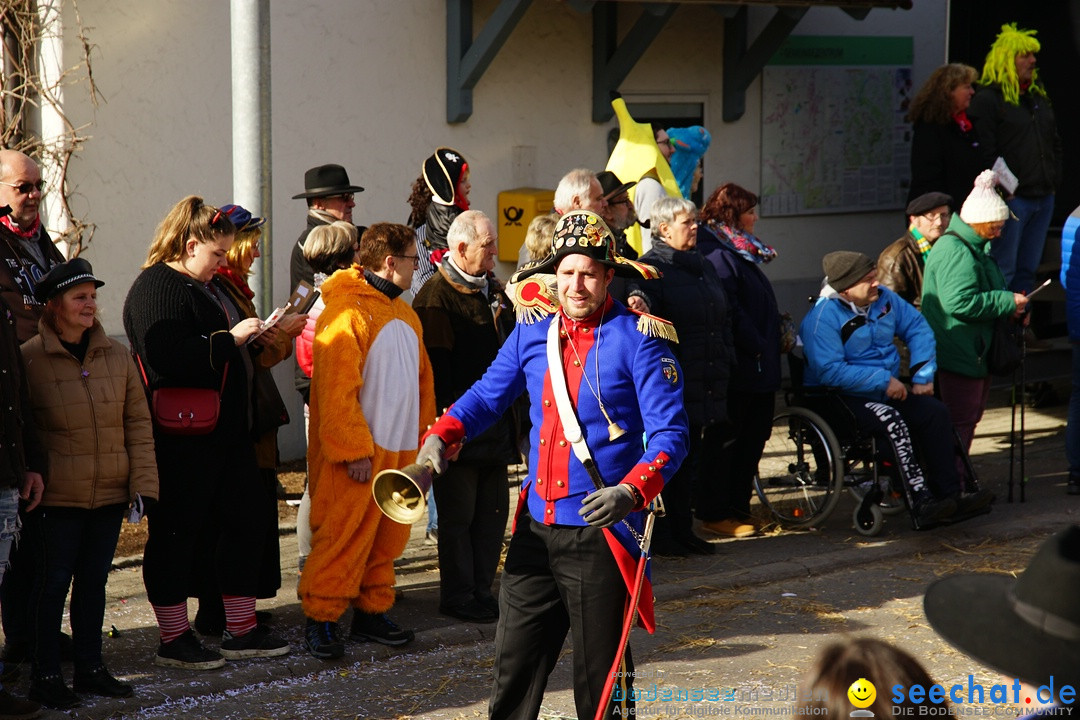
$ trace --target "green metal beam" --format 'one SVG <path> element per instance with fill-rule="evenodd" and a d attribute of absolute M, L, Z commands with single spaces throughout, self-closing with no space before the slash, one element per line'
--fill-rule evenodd
<path fill-rule="evenodd" d="M 608 122 L 613 115 L 609 95 L 618 88 L 678 7 L 678 3 L 654 3 L 647 5 L 638 19 L 630 29 L 620 45 L 618 41 L 617 3 L 599 2 L 593 8 L 593 99 L 592 120 L 596 123 Z"/>
<path fill-rule="evenodd" d="M 473 17 L 473 0 L 447 0 L 447 123 L 463 123 L 472 115 L 472 91 L 533 0 L 501 0 L 474 40 L 472 35 Z"/>

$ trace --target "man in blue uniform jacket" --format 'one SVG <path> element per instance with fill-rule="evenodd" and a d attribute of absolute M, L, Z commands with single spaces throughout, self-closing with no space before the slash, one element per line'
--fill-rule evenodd
<path fill-rule="evenodd" d="M 441 417 L 425 437 L 417 462 L 430 462 L 437 472 L 445 467 L 447 450 L 480 434 L 525 391 L 530 399 L 531 451 L 502 578 L 493 688 L 489 708 L 491 718 L 536 718 L 549 674 L 556 662 L 568 631 L 572 633 L 575 701 L 579 718 L 590 718 L 606 703 L 608 717 L 624 716 L 633 702 L 633 664 L 628 647 L 611 697 L 601 697 L 619 645 L 622 621 L 638 558 L 646 509 L 681 464 L 688 444 L 688 423 L 683 407 L 681 370 L 663 337 L 673 337 L 665 321 L 635 314 L 609 296 L 607 288 L 616 274 L 656 277 L 656 269 L 618 256 L 610 230 L 595 212 L 568 211 L 556 224 L 549 259 L 513 277 L 520 321 L 483 377 Z M 642 625 L 651 633 L 654 627 L 651 586 L 646 582 L 638 609 Z M 555 273 L 558 298 L 552 298 L 548 284 L 536 275 Z M 596 476 L 589 473 L 582 452 L 595 461 Z M 548 357 L 558 358 L 558 367 L 549 367 Z"/>

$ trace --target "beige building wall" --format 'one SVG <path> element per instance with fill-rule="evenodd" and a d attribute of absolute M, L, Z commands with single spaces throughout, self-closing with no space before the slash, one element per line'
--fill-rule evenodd
<path fill-rule="evenodd" d="M 318 164 L 338 161 L 367 192 L 357 195 L 355 222 L 405 221 L 407 195 L 423 159 L 441 144 L 461 150 L 472 166 L 472 205 L 494 216 L 498 191 L 525 185 L 553 188 L 565 170 L 581 166 L 600 169 L 606 164 L 608 124 L 591 123 L 591 20 L 559 1 L 535 0 L 476 87 L 471 119 L 455 126 L 445 123 L 445 4 L 439 0 L 277 0 L 271 2 L 274 295 L 282 301 L 288 296 L 288 257 L 304 224 L 305 204 L 289 197 L 303 190 L 303 170 Z M 94 76 L 104 101 L 93 109 L 80 93 L 68 92 L 68 111 L 76 124 L 89 123 L 90 140 L 69 171 L 76 188 L 75 208 L 98 226 L 86 255 L 107 285 L 102 291 L 101 313 L 108 333 L 122 335 L 122 301 L 142 262 L 157 223 L 178 199 L 196 193 L 215 205 L 232 201 L 229 3 L 224 0 L 91 0 L 78 6 L 92 42 Z M 731 180 L 757 191 L 760 178 L 760 80 L 748 89 L 746 116 L 731 125 L 722 123 L 723 18 L 706 5 L 681 6 L 620 88 L 628 101 L 702 102 L 713 143 L 706 159 L 706 189 Z M 890 212 L 761 220 L 757 228 L 762 238 L 778 247 L 781 259 L 767 268 L 783 297 L 796 298 L 817 281 L 821 253 L 839 246 L 874 253 L 902 232 L 902 219 Z M 796 29 L 797 34 L 862 35 L 908 35 L 916 37 L 915 85 L 945 58 L 945 3 L 917 3 L 912 11 L 875 10 L 861 22 L 831 7 L 810 10 Z M 291 382 L 291 361 L 275 372 L 294 421 L 280 433 L 284 459 L 302 454 L 302 410 Z M 768 7 L 751 9 L 751 42 L 774 10 Z M 496 5 L 496 0 L 476 0 L 475 17 L 482 22 Z M 634 3 L 622 3 L 625 24 L 640 12 Z M 77 38 L 65 37 L 65 53 L 77 58 Z"/>

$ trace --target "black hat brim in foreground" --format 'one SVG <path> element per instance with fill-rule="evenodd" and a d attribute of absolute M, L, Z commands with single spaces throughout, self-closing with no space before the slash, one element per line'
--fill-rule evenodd
<path fill-rule="evenodd" d="M 951 576 L 937 581 L 928 588 L 924 600 L 924 611 L 933 629 L 954 647 L 975 660 L 1009 676 L 1036 686 L 1048 684 L 1052 675 L 1056 694 L 1064 684 L 1080 689 L 1080 636 L 1069 640 L 1028 623 L 1015 612 L 1011 591 L 1017 580 L 1008 576 L 980 574 Z"/>

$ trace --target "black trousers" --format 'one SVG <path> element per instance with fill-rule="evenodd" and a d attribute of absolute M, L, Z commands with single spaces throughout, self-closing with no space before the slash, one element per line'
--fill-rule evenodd
<path fill-rule="evenodd" d="M 74 661 L 78 671 L 90 671 L 102 663 L 102 629 L 106 603 L 106 585 L 127 504 L 115 504 L 92 509 L 47 506 L 41 508 L 39 520 L 33 524 L 38 563 L 29 615 L 34 636 L 35 675 L 59 674 L 61 670 L 60 636 L 64 607 L 71 587 L 70 620 L 74 645 Z"/>
<path fill-rule="evenodd" d="M 211 567 L 221 594 L 253 597 L 257 595 L 262 554 L 267 535 L 267 513 L 259 500 L 263 493 L 253 446 L 249 443 L 226 446 L 202 442 L 204 438 L 191 438 L 190 448 L 176 443 L 159 443 L 157 450 L 160 498 L 148 520 L 148 537 L 144 554 L 143 574 L 149 602 L 156 605 L 175 605 L 198 593 L 201 577 L 199 567 Z"/>
<path fill-rule="evenodd" d="M 500 555 L 508 516 L 509 502 L 507 467 L 504 463 L 488 464 L 459 462 L 450 464 L 446 472 L 432 484 L 438 513 L 438 552 L 442 605 L 457 605 L 477 599 L 490 598 Z"/>
<path fill-rule="evenodd" d="M 568 630 L 571 634 L 575 701 L 578 718 L 593 718 L 600 702 L 609 703 L 608 717 L 624 717 L 620 710 L 633 706 L 632 693 L 633 662 L 628 646 L 624 655 L 622 671 L 611 694 L 620 700 L 601 697 L 617 648 L 628 597 L 626 586 L 600 529 L 590 527 L 548 526 L 535 522 L 523 508 L 512 537 L 501 582 L 500 618 L 497 630 L 493 688 L 488 713 L 492 720 L 537 718 L 549 675 L 556 664 Z"/>
<path fill-rule="evenodd" d="M 775 394 L 771 392 L 745 392 L 729 385 L 727 400 L 729 422 L 706 436 L 704 443 L 706 450 L 702 458 L 701 484 L 697 494 L 696 517 L 704 522 L 732 519 L 745 520 L 750 517 L 750 502 L 753 491 L 753 479 L 766 442 L 770 436 L 775 406 Z"/>
<path fill-rule="evenodd" d="M 879 441 L 889 443 L 904 473 L 908 486 L 916 500 L 927 499 L 926 492 L 939 499 L 961 492 L 961 482 L 957 472 L 955 459 L 953 426 L 946 406 L 933 396 L 908 394 L 906 400 L 883 403 L 850 396 L 841 397 L 853 413 L 859 425 L 870 428 Z"/>

